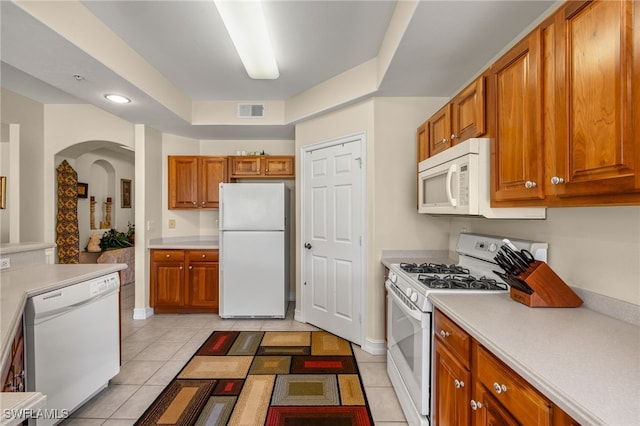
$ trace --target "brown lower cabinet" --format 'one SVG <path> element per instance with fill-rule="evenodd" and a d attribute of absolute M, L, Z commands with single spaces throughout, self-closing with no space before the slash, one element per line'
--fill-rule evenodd
<path fill-rule="evenodd" d="M 3 380 L 2 385 L 2 392 L 23 392 L 25 389 L 24 342 L 23 328 L 21 319 L 13 338 L 10 343 L 11 347 L 10 355 L 6 362 L 2 367 L 1 379 Z"/>
<path fill-rule="evenodd" d="M 218 250 L 175 250 L 157 249 L 151 251 L 150 284 L 150 303 L 156 313 L 217 313 L 219 306 L 219 273 Z"/>
<path fill-rule="evenodd" d="M 452 425 L 460 426 L 469 425 L 503 425 L 574 426 L 578 423 L 497 358 L 441 312 L 436 309 L 435 318 L 435 361 L 435 396 L 434 413 L 436 424 L 441 426 Z"/>

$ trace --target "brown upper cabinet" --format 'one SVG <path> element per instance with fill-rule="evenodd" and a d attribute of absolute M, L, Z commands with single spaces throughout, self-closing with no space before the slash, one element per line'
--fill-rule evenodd
<path fill-rule="evenodd" d="M 419 127 L 417 132 L 418 142 L 418 162 L 423 160 L 467 139 L 484 135 L 486 130 L 485 76 L 481 76 L 456 95 L 451 101 L 437 112 L 423 125 Z M 426 149 L 421 146 L 426 145 Z"/>
<path fill-rule="evenodd" d="M 219 208 L 219 183 L 228 181 L 226 170 L 226 157 L 194 156 L 168 156 L 168 165 L 169 209 L 192 209 Z"/>
<path fill-rule="evenodd" d="M 589 2 L 567 2 L 552 18 L 555 42 L 553 55 L 548 55 L 556 61 L 547 65 L 555 71 L 555 113 L 549 110 L 549 147 L 545 179 L 546 193 L 559 199 L 559 203 L 593 204 L 612 195 L 611 201 L 640 201 L 640 148 L 637 125 L 640 121 L 638 94 L 640 75 L 640 29 L 635 27 L 640 18 L 640 3 L 632 1 L 616 1 L 596 0 Z"/>
<path fill-rule="evenodd" d="M 640 143 L 638 139 L 640 76 L 640 31 L 633 31 L 640 20 L 640 2 L 595 0 L 566 2 L 534 31 L 495 63 L 491 68 L 492 82 L 495 87 L 495 137 L 492 147 L 492 204 L 498 207 L 534 205 L 561 206 L 636 204 L 640 203 Z"/>
<path fill-rule="evenodd" d="M 230 173 L 230 178 L 295 178 L 295 156 L 228 156 Z"/>
<path fill-rule="evenodd" d="M 541 32 L 537 30 L 512 48 L 491 67 L 491 76 L 494 89 L 495 123 L 494 153 L 492 166 L 493 196 L 495 201 L 516 200 L 542 200 L 544 196 L 544 187 L 542 183 L 544 168 L 544 153 L 541 141 L 541 129 L 542 117 L 541 104 L 542 94 Z"/>
<path fill-rule="evenodd" d="M 429 157 L 429 151 L 428 128 L 428 121 L 418 127 L 417 132 L 417 162 L 419 163 L 423 160 Z"/>
<path fill-rule="evenodd" d="M 458 143 L 470 138 L 479 137 L 484 135 L 486 130 L 486 123 L 485 76 L 480 76 L 453 98 L 451 103 L 452 107 L 452 128 L 451 139 L 454 144 Z"/>
<path fill-rule="evenodd" d="M 453 145 L 451 138 L 452 105 L 448 103 L 431 117 L 428 122 L 428 138 L 429 156 L 432 156 L 447 149 Z"/>

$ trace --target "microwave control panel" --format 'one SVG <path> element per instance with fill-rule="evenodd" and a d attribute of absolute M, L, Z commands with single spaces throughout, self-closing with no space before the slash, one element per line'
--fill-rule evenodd
<path fill-rule="evenodd" d="M 459 191 L 459 206 L 469 206 L 469 173 L 468 168 L 469 168 L 468 164 L 463 164 L 460 168 L 458 185 Z"/>

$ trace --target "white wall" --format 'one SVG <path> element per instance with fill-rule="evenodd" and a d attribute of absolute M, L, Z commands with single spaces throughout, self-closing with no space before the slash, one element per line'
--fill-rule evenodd
<path fill-rule="evenodd" d="M 19 209 L 20 213 L 20 242 L 54 242 L 54 239 L 45 237 L 45 232 L 46 225 L 50 218 L 42 215 L 44 208 L 44 187 L 45 177 L 43 168 L 44 164 L 44 154 L 42 149 L 44 142 L 44 105 L 10 91 L 3 88 L 0 92 L 1 96 L 1 123 L 10 124 L 14 123 L 20 125 L 19 159 L 20 177 L 19 181 L 20 203 Z M 15 207 L 9 204 L 9 209 Z M 49 181 L 53 178 L 48 176 Z"/>
<path fill-rule="evenodd" d="M 569 285 L 635 304 L 640 306 L 640 206 L 621 206 L 619 207 L 584 207 L 547 209 L 547 220 L 499 220 L 456 218 L 451 221 L 451 234 L 450 248 L 454 249 L 457 236 L 462 228 L 474 232 L 549 242 L 549 255 L 548 264 Z"/>
<path fill-rule="evenodd" d="M 141 319 L 147 318 L 151 313 L 149 302 L 150 254 L 147 248 L 149 239 L 161 237 L 162 233 L 161 223 L 162 219 L 162 194 L 164 189 L 161 185 L 152 183 L 162 182 L 162 152 L 160 148 L 162 144 L 162 133 L 142 125 L 135 125 L 135 145 L 136 155 L 135 160 L 134 191 L 136 195 L 134 199 L 135 207 L 136 237 L 135 253 L 136 259 L 135 284 L 135 299 L 134 318 Z"/>
<path fill-rule="evenodd" d="M 41 148 L 44 153 L 44 170 L 41 187 L 45 189 L 43 195 L 45 202 L 40 214 L 44 214 L 45 220 L 44 241 L 55 242 L 56 190 L 55 157 L 59 152 L 76 144 L 88 141 L 109 141 L 134 148 L 134 125 L 95 107 L 87 105 L 45 105 L 45 125 L 46 131 L 44 144 Z"/>
<path fill-rule="evenodd" d="M 11 180 L 10 165 L 9 157 L 10 155 L 9 130 L 9 125 L 1 122 L 0 127 L 0 176 L 4 176 Z M 11 204 L 7 204 L 8 208 L 0 209 L 0 243 L 9 243 L 10 215 L 10 210 Z"/>

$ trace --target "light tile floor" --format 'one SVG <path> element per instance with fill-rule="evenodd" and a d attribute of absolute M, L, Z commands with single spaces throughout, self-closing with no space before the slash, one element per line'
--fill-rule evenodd
<path fill-rule="evenodd" d="M 311 331 L 318 328 L 294 320 L 294 306 L 291 302 L 285 319 L 265 320 L 237 320 L 221 319 L 218 315 L 202 314 L 180 315 L 155 315 L 145 320 L 133 320 L 134 296 L 134 284 L 122 287 L 122 366 L 119 374 L 111 380 L 109 386 L 73 413 L 61 425 L 66 426 L 84 425 L 89 426 L 131 426 L 161 392 L 214 330 L 274 330 Z M 371 355 L 353 344 L 354 351 L 375 424 L 382 426 L 402 426 L 407 424 L 386 372 L 386 356 Z"/>

